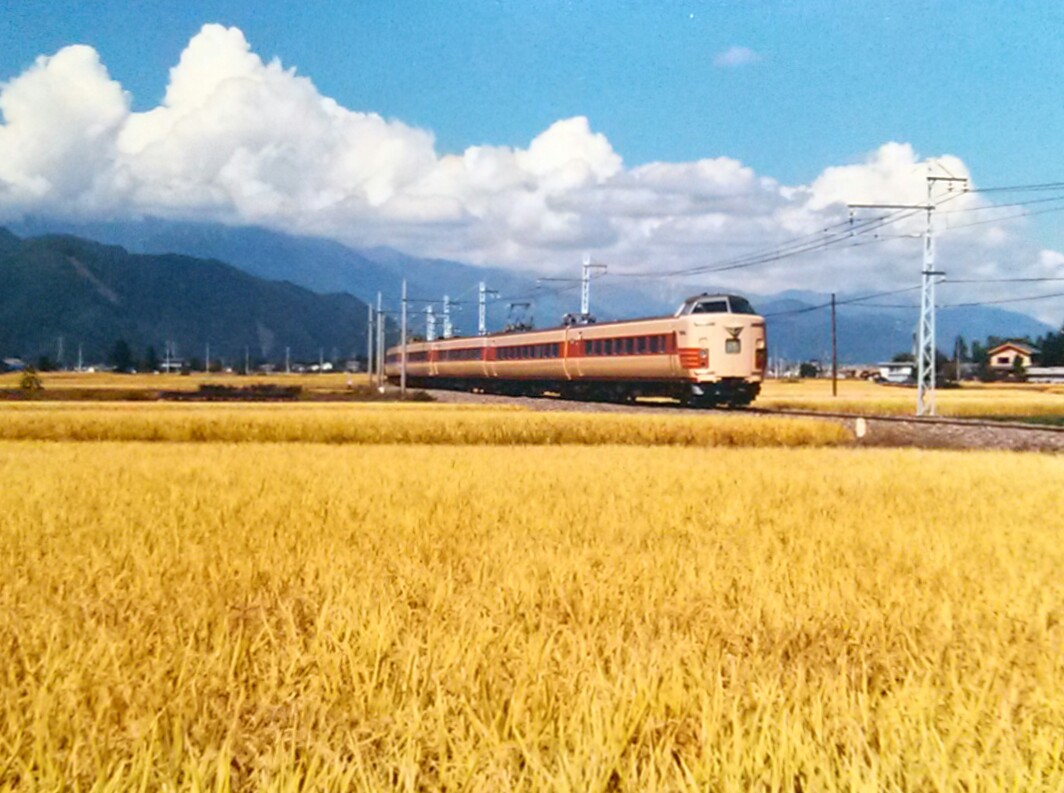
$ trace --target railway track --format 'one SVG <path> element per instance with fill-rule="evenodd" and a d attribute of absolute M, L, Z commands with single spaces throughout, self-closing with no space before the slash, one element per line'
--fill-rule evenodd
<path fill-rule="evenodd" d="M 1064 452 L 1064 427 L 1032 424 L 1022 422 L 946 417 L 924 417 L 767 408 L 754 406 L 734 409 L 711 409 L 686 407 L 678 404 L 652 403 L 630 404 L 582 401 L 548 397 L 513 397 L 438 390 L 430 390 L 430 394 L 442 402 L 496 405 L 515 405 L 538 411 L 712 415 L 736 415 L 770 417 L 808 418 L 842 423 L 854 431 L 857 444 L 868 446 L 955 449 L 1008 449 L 1012 450 Z"/>

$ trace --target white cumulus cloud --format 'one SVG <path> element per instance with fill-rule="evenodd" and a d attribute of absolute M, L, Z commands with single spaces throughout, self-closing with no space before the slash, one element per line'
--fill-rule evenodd
<path fill-rule="evenodd" d="M 294 69 L 258 57 L 239 29 L 207 25 L 193 37 L 170 74 L 163 102 L 146 112 L 131 112 L 129 99 L 90 47 L 70 45 L 0 85 L 0 221 L 30 214 L 106 219 L 146 215 L 261 225 L 285 231 L 330 237 L 356 246 L 388 245 L 410 253 L 535 270 L 572 271 L 586 251 L 611 264 L 611 272 L 723 267 L 754 251 L 787 250 L 796 241 L 811 248 L 802 256 L 699 276 L 706 285 L 726 284 L 752 292 L 798 287 L 840 291 L 887 288 L 916 282 L 920 264 L 921 213 L 878 227 L 874 210 L 859 210 L 854 219 L 866 232 L 847 240 L 848 202 L 924 202 L 927 171 L 968 176 L 966 163 L 950 155 L 926 160 L 905 143 L 888 142 L 855 163 L 828 166 L 808 184 L 785 185 L 725 155 L 688 162 L 652 162 L 628 168 L 605 136 L 582 117 L 558 120 L 523 147 L 473 146 L 460 153 L 438 153 L 431 131 L 340 105 Z M 950 272 L 1062 274 L 1064 257 L 1024 242 L 1023 223 L 986 209 L 974 193 L 947 197 L 937 222 L 942 232 L 939 263 Z M 749 50 L 735 47 L 717 57 L 730 66 L 758 57 Z"/>
<path fill-rule="evenodd" d="M 737 45 L 720 52 L 713 58 L 713 64 L 719 68 L 732 68 L 759 63 L 762 59 L 761 55 L 755 51 L 747 47 Z"/>

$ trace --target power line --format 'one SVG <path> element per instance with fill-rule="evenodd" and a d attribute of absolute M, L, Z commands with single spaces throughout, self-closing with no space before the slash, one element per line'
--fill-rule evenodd
<path fill-rule="evenodd" d="M 885 291 L 862 296 L 834 301 L 836 305 L 847 305 L 887 296 L 915 291 L 921 289 L 923 285 L 917 285 L 900 289 Z M 830 308 L 833 304 L 830 302 L 822 304 L 774 312 L 761 315 L 766 319 L 774 317 L 807 313 Z"/>
<path fill-rule="evenodd" d="M 1064 210 L 1064 205 L 1032 212 L 1022 212 L 1016 213 L 1002 217 L 994 218 L 957 225 L 951 225 L 941 231 L 944 233 L 970 227 L 992 223 L 998 223 L 1019 218 L 1036 216 Z"/>
<path fill-rule="evenodd" d="M 939 214 L 948 215 L 962 213 L 993 210 L 998 209 L 1064 200 L 1064 195 L 1055 195 L 1057 196 L 1042 197 L 1027 200 L 996 204 L 990 204 L 974 207 L 967 207 L 944 211 Z"/>
<path fill-rule="evenodd" d="M 1041 183 L 1021 185 L 997 186 L 968 189 L 964 192 L 973 193 L 1020 191 L 1031 191 L 1055 189 L 1064 189 L 1064 182 L 1051 182 L 1047 183 Z"/>
<path fill-rule="evenodd" d="M 1034 301 L 1064 297 L 1064 291 L 1050 294 L 1032 295 L 1014 298 L 1006 298 L 991 300 L 939 304 L 938 308 L 966 308 Z M 918 309 L 919 305 L 911 304 L 886 304 L 878 303 L 870 304 L 866 303 L 857 307 L 867 308 Z"/>
<path fill-rule="evenodd" d="M 966 284 L 989 283 L 1028 283 L 1055 282 L 1064 281 L 1064 277 L 1016 277 L 1014 278 L 996 278 L 974 279 L 954 279 L 950 278 L 943 282 L 947 284 Z"/>

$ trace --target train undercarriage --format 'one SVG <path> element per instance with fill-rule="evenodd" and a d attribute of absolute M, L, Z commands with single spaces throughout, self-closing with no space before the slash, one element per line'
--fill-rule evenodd
<path fill-rule="evenodd" d="M 507 396 L 537 397 L 557 395 L 564 399 L 595 402 L 630 403 L 641 397 L 673 398 L 685 406 L 708 408 L 748 406 L 760 393 L 760 383 L 747 381 L 741 378 L 725 378 L 717 382 L 688 383 L 672 381 L 627 381 L 591 380 L 569 381 L 472 378 L 414 378 L 408 378 L 408 386 L 412 388 L 453 390 Z M 398 385 L 398 378 L 390 377 L 390 382 Z"/>

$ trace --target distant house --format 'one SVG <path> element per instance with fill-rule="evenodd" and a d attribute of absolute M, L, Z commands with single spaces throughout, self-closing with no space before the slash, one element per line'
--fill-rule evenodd
<path fill-rule="evenodd" d="M 1064 383 L 1064 366 L 1058 366 L 1056 367 L 1031 367 L 1027 370 L 1028 382 L 1037 383 L 1050 383 L 1057 384 Z"/>
<path fill-rule="evenodd" d="M 0 371 L 21 371 L 25 369 L 26 365 L 21 359 L 14 357 L 5 358 L 0 361 Z"/>
<path fill-rule="evenodd" d="M 877 364 L 879 372 L 878 379 L 882 382 L 893 383 L 897 384 L 902 383 L 909 383 L 915 380 L 916 363 L 909 361 L 902 361 L 900 362 L 890 362 Z"/>
<path fill-rule="evenodd" d="M 1006 373 L 1014 369 L 1018 362 L 1025 369 L 1030 368 L 1035 350 L 1024 343 L 1009 341 L 994 347 L 988 351 L 988 368 L 993 372 Z"/>

